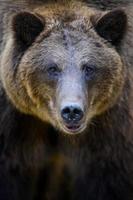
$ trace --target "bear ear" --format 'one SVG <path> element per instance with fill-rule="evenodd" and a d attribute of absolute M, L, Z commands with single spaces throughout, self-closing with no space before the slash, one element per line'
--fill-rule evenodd
<path fill-rule="evenodd" d="M 113 44 L 114 45 L 118 44 L 122 39 L 126 30 L 127 24 L 127 17 L 124 11 L 120 9 L 119 10 L 117 9 L 118 10 L 114 10 L 107 13 L 98 20 L 94 26 L 97 33 L 102 37 Z"/>
<path fill-rule="evenodd" d="M 39 34 L 43 31 L 44 27 L 44 22 L 39 17 L 34 14 L 27 12 L 23 12 L 16 14 L 13 18 L 12 23 L 12 27 L 14 34 L 15 39 L 17 42 L 18 43 L 25 46 L 30 46 L 34 41 Z"/>

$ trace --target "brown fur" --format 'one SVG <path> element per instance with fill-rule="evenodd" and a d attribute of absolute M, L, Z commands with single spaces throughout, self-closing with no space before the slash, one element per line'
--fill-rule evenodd
<path fill-rule="evenodd" d="M 91 21 L 92 16 L 95 16 L 95 11 L 97 15 L 100 19 L 100 11 L 96 11 L 94 9 L 90 9 L 83 4 L 72 1 L 63 1 L 62 4 L 59 0 L 59 3 L 50 3 L 33 8 L 32 12 L 38 14 L 42 17 L 42 21 L 46 22 L 46 26 L 44 30 L 41 34 L 37 39 L 35 46 L 36 49 L 39 43 L 44 37 L 48 37 L 50 33 L 62 28 L 65 24 L 69 26 L 73 29 L 90 34 L 90 36 L 95 38 L 98 36 L 93 36 L 93 30 L 91 31 L 92 24 Z M 38 115 L 39 113 L 39 117 L 45 119 L 49 121 L 48 116 L 44 116 L 43 108 L 40 108 L 41 100 L 36 99 L 40 96 L 36 90 L 34 91 L 32 87 L 36 88 L 38 86 L 32 86 L 32 82 L 30 84 L 28 83 L 29 79 L 29 74 L 34 74 L 34 67 L 30 67 L 26 75 L 24 70 L 20 66 L 21 70 L 18 74 L 19 78 L 17 80 L 17 85 L 14 81 L 14 72 L 10 69 L 12 60 L 8 60 L 2 59 L 2 65 L 5 66 L 4 62 L 8 63 L 9 68 L 4 67 L 1 72 L 3 80 L 4 79 L 8 81 L 3 81 L 4 86 L 6 89 L 8 95 L 14 103 L 15 106 L 23 112 Z M 12 36 L 6 32 L 7 35 L 5 39 L 6 41 L 9 36 L 10 39 L 3 53 L 3 58 L 5 53 L 6 57 L 11 57 L 12 52 L 9 47 L 12 46 Z M 117 84 L 122 86 L 122 78 L 119 78 L 119 83 Z M 35 106 L 38 107 L 39 111 L 38 114 L 37 113 Z M 112 51 L 112 56 L 116 57 L 115 56 L 115 52 Z M 103 106 L 107 100 L 103 99 Z M 34 81 L 34 77 L 31 77 L 31 82 Z M 25 57 L 24 59 L 24 63 L 27 62 Z M 27 58 L 31 57 L 30 56 L 30 52 Z M 18 91 L 17 97 L 16 95 L 16 91 Z M 5 77 L 9 77 L 8 79 L 3 78 Z M 98 41 L 102 43 L 101 39 Z M 95 45 L 93 48 L 95 52 Z M 118 58 L 118 65 L 120 61 Z M 102 95 L 104 99 L 104 92 Z M 30 64 L 34 66 L 34 63 Z M 20 74 L 23 76 L 20 78 Z M 25 86 L 28 88 L 25 90 Z M 107 94 L 105 91 L 105 97 Z M 25 79 L 28 75 L 27 80 Z M 55 46 L 59 44 L 55 44 Z M 22 98 L 19 97 L 22 96 Z M 32 50 L 31 53 L 32 55 Z M 103 55 L 98 55 L 101 56 Z M 110 87 L 111 89 L 111 84 Z"/>
<path fill-rule="evenodd" d="M 132 200 L 133 196 L 133 134 L 133 93 L 132 95 L 133 72 L 132 68 L 133 62 L 133 57 L 132 53 L 133 45 L 132 37 L 133 39 L 132 4 L 128 5 L 122 4 L 122 9 L 108 16 L 114 15 L 123 17 L 119 28 L 122 27 L 121 42 L 107 41 L 106 34 L 101 33 L 98 28 L 102 22 L 101 20 L 109 11 L 102 11 L 90 1 L 88 5 L 82 2 L 74 1 L 40 1 L 29 5 L 27 1 L 16 1 L 10 6 L 8 5 L 9 1 L 5 1 L 0 9 L 0 24 L 1 28 L 0 39 L 1 60 L 0 65 L 0 113 L 1 117 L 0 122 L 0 135 L 3 148 L 1 152 L 0 177 L 4 173 L 4 178 L 9 176 L 9 189 L 13 179 L 15 189 L 11 193 L 15 194 L 13 200 L 34 199 L 62 200 L 66 199 L 79 200 L 107 200 Z M 69 88 L 64 94 L 63 92 L 65 85 L 62 78 L 58 83 L 54 80 L 50 80 L 46 73 L 46 68 L 51 60 L 58 63 L 61 70 L 69 69 L 68 82 L 72 83 L 78 71 L 77 79 L 80 83 L 83 94 L 78 96 L 79 101 L 83 99 L 85 110 L 85 129 L 77 135 L 67 137 L 59 116 L 59 105 L 62 100 L 69 96 Z M 82 63 L 87 61 L 97 68 L 97 74 L 95 80 L 86 84 L 82 84 L 82 80 L 79 74 L 82 68 Z M 126 15 L 123 13 L 127 13 L 127 26 L 125 26 L 126 22 Z M 13 177 L 13 172 L 18 175 Z M 8 199 L 11 199 L 10 194 Z"/>

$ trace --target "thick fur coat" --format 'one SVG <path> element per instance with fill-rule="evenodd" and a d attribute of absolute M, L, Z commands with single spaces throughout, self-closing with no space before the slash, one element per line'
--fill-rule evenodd
<path fill-rule="evenodd" d="M 13 1 L 4 1 L 0 7 L 0 200 L 63 200 L 67 199 L 74 200 L 133 200 L 133 82 L 133 22 L 132 3 L 123 1 L 114 4 L 112 0 L 108 5 L 103 1 L 98 1 L 93 4 L 91 0 L 86 4 L 76 1 L 72 2 L 50 1 L 30 2 L 18 1 L 8 4 Z M 71 135 L 65 132 L 58 120 L 56 107 L 59 107 L 59 103 L 62 98 L 60 91 L 65 95 L 62 88 L 64 86 L 69 97 L 70 89 L 66 89 L 63 78 L 59 81 L 60 85 L 54 80 L 49 79 L 42 64 L 46 63 L 50 52 L 50 57 L 54 58 L 64 70 L 64 65 L 70 58 L 74 72 L 72 77 L 75 77 L 79 67 L 78 63 L 83 59 L 89 57 L 92 63 L 88 76 L 88 71 L 84 71 L 88 81 L 95 70 L 91 68 L 98 65 L 97 74 L 93 80 L 85 89 L 84 83 L 80 91 L 87 91 L 87 94 L 82 101 L 86 103 L 87 117 L 86 127 L 83 132 L 76 135 Z M 73 53 L 74 61 L 74 66 L 72 56 L 66 57 L 66 50 Z M 110 11 L 106 11 L 115 7 L 116 4 L 120 10 Z M 50 107 L 49 99 L 53 99 L 55 104 Z M 69 78 L 72 74 L 64 76 L 70 81 Z M 90 96 L 94 98 L 89 99 Z"/>

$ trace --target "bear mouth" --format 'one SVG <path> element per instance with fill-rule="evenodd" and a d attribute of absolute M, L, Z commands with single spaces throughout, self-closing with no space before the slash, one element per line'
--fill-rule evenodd
<path fill-rule="evenodd" d="M 68 133 L 69 134 L 78 134 L 82 132 L 84 131 L 82 130 L 84 130 L 86 126 L 83 124 L 72 124 L 70 125 L 67 124 L 63 125 L 64 132 Z"/>
<path fill-rule="evenodd" d="M 66 127 L 68 130 L 75 131 L 79 129 L 80 127 L 80 125 L 67 125 Z"/>

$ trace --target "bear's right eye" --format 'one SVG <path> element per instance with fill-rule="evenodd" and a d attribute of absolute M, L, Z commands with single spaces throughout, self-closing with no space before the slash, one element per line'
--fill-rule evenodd
<path fill-rule="evenodd" d="M 51 64 L 47 67 L 47 69 L 48 75 L 52 78 L 58 78 L 59 75 L 61 71 L 57 65 L 58 64 L 53 64 L 55 63 Z"/>

